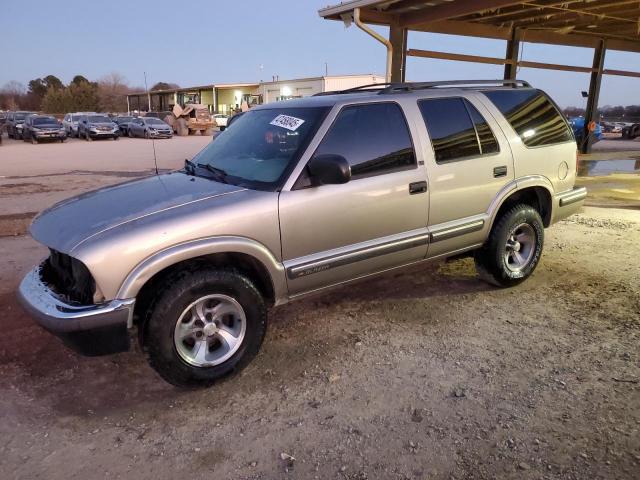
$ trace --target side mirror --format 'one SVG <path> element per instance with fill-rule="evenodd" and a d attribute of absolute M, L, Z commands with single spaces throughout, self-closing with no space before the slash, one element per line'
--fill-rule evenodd
<path fill-rule="evenodd" d="M 313 157 L 308 164 L 308 169 L 313 185 L 338 184 L 343 184 L 349 182 L 351 178 L 351 168 L 347 160 L 339 155 L 330 154 L 326 155 L 321 155 Z"/>

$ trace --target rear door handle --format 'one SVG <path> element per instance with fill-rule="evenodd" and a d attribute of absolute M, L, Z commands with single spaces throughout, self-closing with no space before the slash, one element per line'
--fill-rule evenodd
<path fill-rule="evenodd" d="M 493 175 L 495 178 L 507 176 L 507 166 L 497 166 L 499 167 L 494 167 L 493 171 Z"/>
<path fill-rule="evenodd" d="M 416 194 L 425 193 L 427 190 L 427 182 L 425 181 L 420 181 L 418 182 L 414 182 L 409 184 L 409 192 L 411 195 Z"/>

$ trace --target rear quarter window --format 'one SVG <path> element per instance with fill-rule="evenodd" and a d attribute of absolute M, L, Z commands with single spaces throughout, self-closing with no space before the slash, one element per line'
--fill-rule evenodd
<path fill-rule="evenodd" d="M 483 92 L 505 117 L 527 147 L 535 147 L 573 141 L 573 136 L 565 120 L 555 106 L 542 91 L 531 89 L 513 89 L 509 90 L 496 90 Z"/>

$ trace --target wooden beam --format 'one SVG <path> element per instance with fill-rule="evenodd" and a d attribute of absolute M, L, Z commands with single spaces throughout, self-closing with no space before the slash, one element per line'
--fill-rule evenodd
<path fill-rule="evenodd" d="M 514 29 L 511 38 L 508 40 L 506 50 L 505 59 L 509 61 L 505 64 L 504 75 L 504 80 L 515 80 L 517 71 L 517 62 L 519 57 L 521 33 L 518 29 Z"/>
<path fill-rule="evenodd" d="M 389 39 L 393 48 L 392 54 L 391 77 L 391 82 L 404 82 L 406 74 L 406 61 L 407 39 L 407 29 L 406 29 L 393 24 L 390 26 Z"/>
<path fill-rule="evenodd" d="M 456 0 L 458 1 L 444 3 L 436 6 L 425 8 L 419 11 L 401 14 L 399 24 L 403 27 L 411 27 L 415 25 L 436 21 L 445 20 L 485 10 L 489 10 L 521 3 L 513 0 Z"/>
<path fill-rule="evenodd" d="M 604 64 L 606 52 L 606 40 L 601 40 L 599 46 L 594 50 L 593 65 L 593 71 L 591 75 L 586 109 L 584 119 L 583 141 L 581 142 L 580 149 L 583 154 L 590 153 L 592 145 L 595 139 L 593 134 L 589 131 L 588 127 L 589 123 L 596 120 L 598 102 L 601 88 L 602 72 L 604 68 Z"/>
<path fill-rule="evenodd" d="M 411 28 L 412 31 L 421 31 L 433 33 L 438 33 L 497 39 L 508 40 L 511 36 L 512 29 L 504 27 L 500 27 L 472 22 L 451 21 L 446 20 L 442 21 L 416 25 Z"/>

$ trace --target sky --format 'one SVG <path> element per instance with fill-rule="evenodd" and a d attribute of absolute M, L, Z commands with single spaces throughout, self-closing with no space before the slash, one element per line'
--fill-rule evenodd
<path fill-rule="evenodd" d="M 252 82 L 271 79 L 274 75 L 287 79 L 324 75 L 326 62 L 330 75 L 376 73 L 385 74 L 385 48 L 356 27 L 345 28 L 341 22 L 323 20 L 318 15 L 317 10 L 338 0 L 194 0 L 76 1 L 30 0 L 26 2 L 3 1 L 0 13 L 0 30 L 4 39 L 0 64 L 0 86 L 14 79 L 26 85 L 30 79 L 54 74 L 67 84 L 77 73 L 94 80 L 112 72 L 123 74 L 131 86 L 144 86 L 144 71 L 150 86 L 159 81 L 176 83 L 183 87 L 215 83 Z M 409 57 L 407 64 L 407 80 L 422 81 L 449 79 L 501 78 L 504 67 L 498 66 Z M 518 76 L 545 90 L 562 106 L 586 106 L 580 92 L 588 89 L 589 74 L 531 69 L 520 69 Z M 408 47 L 457 53 L 504 57 L 505 41 L 412 32 L 408 41 Z M 523 60 L 591 67 L 593 52 L 589 49 L 524 43 Z M 640 79 L 604 76 L 599 105 L 640 104 Z M 640 71 L 640 54 L 610 51 L 606 56 L 605 68 Z M 387 29 L 377 28 L 386 36 Z"/>

